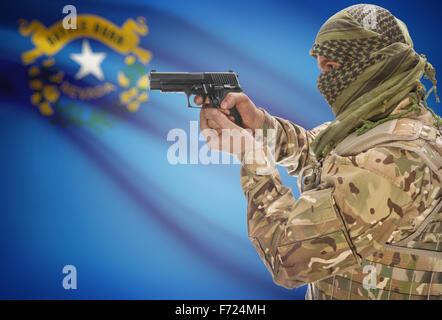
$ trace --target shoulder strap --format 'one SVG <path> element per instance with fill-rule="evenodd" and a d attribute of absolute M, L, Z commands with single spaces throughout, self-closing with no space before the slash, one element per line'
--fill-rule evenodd
<path fill-rule="evenodd" d="M 348 156 L 357 154 L 367 150 L 377 145 L 388 142 L 402 140 L 414 140 L 418 138 L 422 129 L 422 124 L 420 121 L 412 119 L 395 119 L 384 123 L 359 136 L 355 133 L 350 135 L 337 145 L 334 151 L 337 154 L 343 156 Z M 408 120 L 405 122 L 402 120 Z"/>
<path fill-rule="evenodd" d="M 442 142 L 441 133 L 438 129 L 422 124 L 420 120 L 405 118 L 388 121 L 359 136 L 355 133 L 350 135 L 340 143 L 336 147 L 333 152 L 340 156 L 350 156 L 358 154 L 368 150 L 374 147 L 393 147 L 400 148 L 417 153 L 433 172 L 442 180 L 442 158 L 438 151 L 427 142 L 433 142 L 438 145 Z"/>
<path fill-rule="evenodd" d="M 382 245 L 383 249 L 395 251 L 408 254 L 428 256 L 437 258 L 442 259 L 442 251 L 434 251 L 409 247 L 408 244 L 413 244 L 413 240 L 419 236 L 433 219 L 441 212 L 442 208 L 442 201 L 440 198 L 436 204 L 436 205 L 426 210 L 430 211 L 424 220 L 421 224 L 412 234 L 396 243 L 392 244 L 387 243 Z"/>

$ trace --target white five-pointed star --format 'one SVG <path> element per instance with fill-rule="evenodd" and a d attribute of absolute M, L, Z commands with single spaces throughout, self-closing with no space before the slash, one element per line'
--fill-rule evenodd
<path fill-rule="evenodd" d="M 82 44 L 82 52 L 79 54 L 71 54 L 69 57 L 80 65 L 80 69 L 75 76 L 76 79 L 80 79 L 84 77 L 89 74 L 94 75 L 97 79 L 102 80 L 104 79 L 103 73 L 100 65 L 106 56 L 106 53 L 96 53 L 92 52 L 91 47 L 90 49 L 89 41 L 85 39 Z"/>

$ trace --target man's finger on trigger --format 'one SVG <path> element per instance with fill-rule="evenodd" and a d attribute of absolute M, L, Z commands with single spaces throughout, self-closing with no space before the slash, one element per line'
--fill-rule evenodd
<path fill-rule="evenodd" d="M 201 105 L 203 101 L 202 97 L 199 95 L 198 95 L 194 97 L 194 103 L 197 105 Z"/>

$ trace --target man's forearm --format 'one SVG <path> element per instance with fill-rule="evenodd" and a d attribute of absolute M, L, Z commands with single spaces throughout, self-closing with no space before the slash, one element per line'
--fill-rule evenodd
<path fill-rule="evenodd" d="M 311 164 L 315 161 L 315 157 L 310 152 L 310 144 L 318 132 L 327 127 L 329 123 L 325 123 L 309 131 L 300 126 L 293 123 L 287 120 L 270 115 L 268 112 L 261 108 L 264 114 L 264 119 L 262 127 L 265 139 L 272 137 L 276 140 L 272 142 L 275 144 L 274 153 L 274 158 L 277 164 L 286 167 L 289 173 L 296 176 L 304 166 Z M 271 136 L 267 130 L 275 130 Z M 269 144 L 267 139 L 263 142 Z"/>

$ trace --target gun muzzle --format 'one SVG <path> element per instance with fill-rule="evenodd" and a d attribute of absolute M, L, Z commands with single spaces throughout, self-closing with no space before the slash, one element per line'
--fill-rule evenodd
<path fill-rule="evenodd" d="M 160 78 L 158 74 L 155 70 L 152 70 L 149 75 L 150 86 L 150 90 L 161 90 L 162 88 Z"/>

